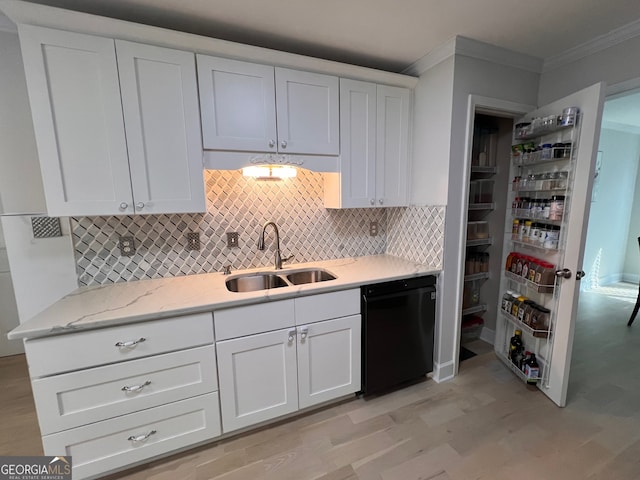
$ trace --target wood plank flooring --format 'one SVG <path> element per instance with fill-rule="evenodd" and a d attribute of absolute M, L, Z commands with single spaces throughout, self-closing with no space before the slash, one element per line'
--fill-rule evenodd
<path fill-rule="evenodd" d="M 634 361 L 640 350 L 640 324 L 628 329 L 626 323 L 637 294 L 637 286 L 622 285 L 623 293 L 614 297 L 594 292 L 581 295 L 568 405 L 565 409 L 556 408 L 540 391 L 528 389 L 489 352 L 463 362 L 459 376 L 443 385 L 428 380 L 389 394 L 368 399 L 356 399 L 259 430 L 205 446 L 114 475 L 108 478 L 163 480 L 251 479 L 280 480 L 347 480 L 364 479 L 387 480 L 535 480 L 636 480 L 640 477 L 640 365 Z M 21 455 L 42 454 L 23 356 L 0 360 L 1 399 L 4 416 L 0 446 L 1 454 Z M 624 295 L 632 295 L 633 302 L 629 303 Z"/>

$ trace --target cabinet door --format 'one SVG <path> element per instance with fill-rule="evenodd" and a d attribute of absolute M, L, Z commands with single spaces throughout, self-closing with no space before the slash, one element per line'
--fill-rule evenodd
<path fill-rule="evenodd" d="M 378 85 L 377 90 L 377 157 L 376 180 L 376 191 L 378 206 L 390 207 L 397 206 L 406 206 L 408 202 L 408 151 L 410 106 L 409 108 L 410 94 L 408 89 Z"/>
<path fill-rule="evenodd" d="M 221 150 L 252 151 L 261 152 L 276 151 L 276 121 L 274 75 L 274 67 L 201 55 L 197 55 L 199 90 L 204 145 L 204 149 Z"/>
<path fill-rule="evenodd" d="M 298 407 L 295 329 L 286 329 L 219 342 L 217 348 L 223 430 L 225 433 L 296 411 Z"/>
<path fill-rule="evenodd" d="M 278 149 L 280 153 L 327 155 L 339 155 L 339 82 L 338 77 L 281 68 L 275 68 L 276 86 L 276 98 L 278 141 Z"/>
<path fill-rule="evenodd" d="M 336 188 L 327 188 L 325 193 L 340 197 L 332 201 L 324 202 L 326 206 L 345 208 L 352 208 L 369 207 L 376 204 L 376 101 L 376 85 L 371 83 L 351 80 L 340 79 L 340 173 L 336 176 L 339 184 Z M 324 183 L 331 182 L 327 178 Z"/>
<path fill-rule="evenodd" d="M 202 212 L 206 210 L 204 188 L 201 138 L 194 53 L 117 40 L 116 44 L 121 90 L 134 201 L 136 214 Z"/>
<path fill-rule="evenodd" d="M 361 315 L 351 316 L 298 327 L 298 383 L 300 408 L 304 408 L 359 391 L 361 387 Z"/>
<path fill-rule="evenodd" d="M 110 39 L 20 24 L 19 32 L 39 158 L 49 215 L 59 216 L 80 215 L 103 215 L 133 212 L 131 188 L 114 42 Z"/>

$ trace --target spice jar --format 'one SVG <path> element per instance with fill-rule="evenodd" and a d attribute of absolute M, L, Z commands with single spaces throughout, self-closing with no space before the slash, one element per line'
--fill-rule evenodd
<path fill-rule="evenodd" d="M 565 196 L 561 195 L 557 195 L 552 197 L 550 204 L 550 208 L 549 217 L 550 220 L 558 220 L 556 221 L 562 220 L 564 209 L 565 200 Z"/>
<path fill-rule="evenodd" d="M 512 224 L 512 239 L 516 240 L 519 236 L 520 226 L 520 220 L 516 218 L 514 218 Z"/>
<path fill-rule="evenodd" d="M 558 249 L 560 231 L 560 227 L 553 225 L 554 226 L 549 226 L 545 234 L 544 245 L 543 243 L 544 248 L 551 249 Z"/>

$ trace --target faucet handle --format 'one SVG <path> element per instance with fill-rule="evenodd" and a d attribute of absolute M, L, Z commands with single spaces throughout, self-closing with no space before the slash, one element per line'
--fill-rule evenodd
<path fill-rule="evenodd" d="M 223 274 L 226 275 L 230 275 L 231 273 L 231 265 L 226 265 L 224 266 L 223 267 Z"/>
<path fill-rule="evenodd" d="M 291 260 L 293 257 L 294 259 L 294 254 L 291 254 L 290 256 L 283 258 L 281 258 L 281 262 L 285 262 Z"/>

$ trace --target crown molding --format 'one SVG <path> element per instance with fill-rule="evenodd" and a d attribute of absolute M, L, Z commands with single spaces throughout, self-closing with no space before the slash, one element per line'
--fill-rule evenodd
<path fill-rule="evenodd" d="M 606 129 L 633 134 L 640 135 L 640 125 L 634 125 L 622 123 L 615 122 L 606 120 L 602 120 L 602 129 Z"/>
<path fill-rule="evenodd" d="M 17 26 L 6 16 L 0 12 L 0 31 L 10 32 L 13 33 L 17 33 Z"/>
<path fill-rule="evenodd" d="M 447 59 L 455 55 L 456 51 L 456 37 L 454 37 L 443 44 L 435 48 L 425 55 L 404 69 L 401 73 L 406 75 L 419 76 Z"/>
<path fill-rule="evenodd" d="M 456 36 L 455 41 L 455 53 L 511 67 L 536 73 L 542 73 L 543 60 L 537 57 L 525 54 L 462 36 Z"/>
<path fill-rule="evenodd" d="M 463 36 L 456 36 L 441 46 L 437 47 L 405 69 L 402 73 L 410 75 L 418 76 L 450 57 L 454 55 L 462 55 L 516 68 L 536 73 L 542 73 L 543 60 L 539 58 L 513 51 L 505 48 L 482 42 Z"/>
<path fill-rule="evenodd" d="M 576 46 L 561 53 L 547 58 L 544 62 L 543 69 L 543 74 L 556 69 L 624 42 L 640 35 L 640 18 L 632 22 L 611 31 L 603 35 L 598 36 L 586 42 Z"/>

